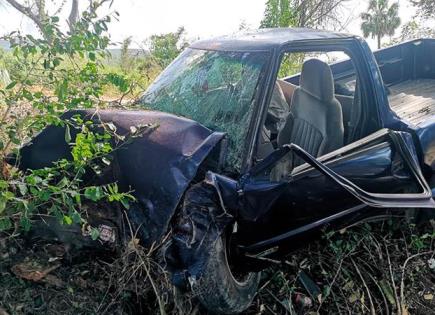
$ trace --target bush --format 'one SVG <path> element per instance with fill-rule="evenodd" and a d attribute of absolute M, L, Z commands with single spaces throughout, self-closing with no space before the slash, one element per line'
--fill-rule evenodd
<path fill-rule="evenodd" d="M 105 199 L 111 202 L 120 202 L 126 206 L 133 197 L 127 193 L 119 193 L 116 183 L 103 186 L 85 185 L 83 179 L 87 171 L 98 175 L 102 168 L 111 164 L 110 155 L 122 142 L 111 141 L 116 137 L 115 131 L 110 128 L 75 116 L 67 120 L 60 117 L 66 110 L 89 108 L 100 108 L 108 105 L 102 98 L 105 89 L 116 89 L 118 93 L 125 94 L 131 89 L 132 83 L 120 73 L 107 71 L 102 62 L 107 55 L 106 49 L 109 43 L 107 32 L 111 16 L 98 17 L 95 10 L 84 12 L 71 33 L 62 32 L 58 24 L 58 17 L 52 17 L 44 23 L 45 38 L 37 38 L 15 32 L 7 37 L 11 45 L 12 53 L 0 55 L 2 63 L 9 65 L 11 82 L 0 89 L 0 171 L 0 232 L 14 227 L 30 230 L 32 216 L 40 214 L 55 216 L 62 224 L 86 224 L 86 217 L 81 209 L 84 200 L 95 202 Z M 24 172 L 8 166 L 5 161 L 6 156 L 12 152 L 19 158 L 20 151 L 17 149 L 48 125 L 64 126 L 65 130 L 65 140 L 71 147 L 72 159 L 59 161 L 47 168 Z M 96 230 L 91 230 L 93 237 L 97 237 Z"/>

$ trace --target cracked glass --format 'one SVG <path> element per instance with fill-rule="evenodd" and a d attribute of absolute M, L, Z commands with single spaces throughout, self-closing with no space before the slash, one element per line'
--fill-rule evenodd
<path fill-rule="evenodd" d="M 169 66 L 168 66 L 147 90 L 141 100 L 146 108 L 170 113 L 188 118 L 196 121 L 208 128 L 215 131 L 226 132 L 228 136 L 228 147 L 227 166 L 236 169 L 240 168 L 242 154 L 252 114 L 257 88 L 264 72 L 265 65 L 268 59 L 268 52 L 234 52 L 191 49 L 187 49 Z"/>

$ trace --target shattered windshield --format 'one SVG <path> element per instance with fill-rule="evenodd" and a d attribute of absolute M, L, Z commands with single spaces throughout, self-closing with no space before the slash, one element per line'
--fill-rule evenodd
<path fill-rule="evenodd" d="M 227 164 L 238 169 L 241 163 L 241 156 L 251 116 L 256 89 L 267 60 L 267 52 L 229 52 L 192 49 L 186 49 L 155 81 L 148 89 L 142 98 L 142 102 L 147 108 L 171 113 L 192 119 L 215 131 L 227 132 L 229 141 L 229 153 L 227 159 Z"/>

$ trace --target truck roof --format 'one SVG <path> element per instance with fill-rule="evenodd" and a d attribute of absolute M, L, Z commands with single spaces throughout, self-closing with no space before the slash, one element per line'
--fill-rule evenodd
<path fill-rule="evenodd" d="M 307 28 L 264 28 L 266 29 L 261 29 L 243 32 L 238 33 L 195 42 L 190 47 L 192 48 L 214 50 L 241 51 L 262 51 L 280 47 L 291 42 L 298 41 L 324 39 L 335 39 L 356 37 L 353 35 L 322 30 L 318 30 Z"/>

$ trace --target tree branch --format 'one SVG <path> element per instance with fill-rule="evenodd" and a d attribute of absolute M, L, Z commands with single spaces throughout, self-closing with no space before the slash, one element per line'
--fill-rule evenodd
<path fill-rule="evenodd" d="M 14 0 L 6 0 L 8 3 L 20 12 L 25 15 L 32 19 L 32 20 L 37 19 L 37 16 L 31 11 L 30 7 L 27 7 L 21 4 Z"/>
<path fill-rule="evenodd" d="M 37 25 L 40 30 L 42 34 L 44 34 L 43 30 L 43 26 L 41 18 L 39 15 L 32 12 L 31 8 L 23 5 L 14 0 L 6 0 L 10 5 L 23 14 L 29 18 Z M 40 11 L 40 7 L 38 5 L 38 11 Z"/>

